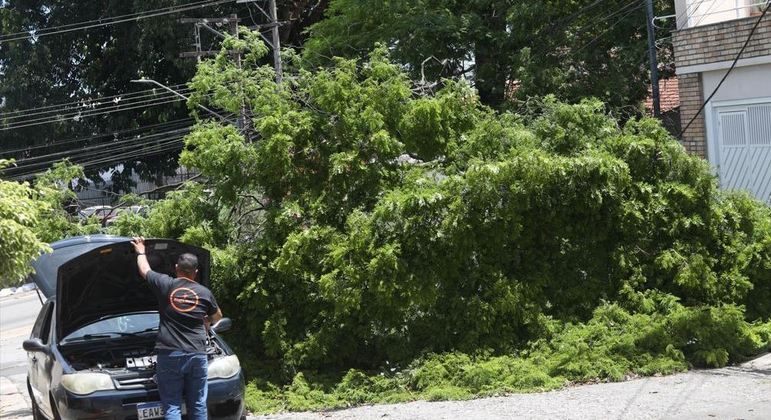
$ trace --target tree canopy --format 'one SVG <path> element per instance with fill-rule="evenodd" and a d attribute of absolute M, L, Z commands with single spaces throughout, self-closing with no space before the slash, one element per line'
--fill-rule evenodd
<path fill-rule="evenodd" d="M 622 125 L 606 114 L 602 102 L 589 99 L 570 106 L 547 96 L 534 113 L 497 112 L 482 104 L 475 91 L 464 81 L 446 81 L 434 92 L 412 83 L 399 65 L 391 62 L 385 48 L 376 49 L 366 60 L 336 59 L 332 67 L 309 71 L 296 55 L 282 85 L 274 83 L 272 68 L 258 64 L 266 49 L 255 35 L 228 40 L 218 58 L 202 63 L 191 85 L 197 91 L 193 98 L 225 110 L 246 106 L 254 116 L 247 130 L 203 120 L 187 138 L 180 162 L 201 171 L 210 184 L 181 190 L 161 206 L 179 218 L 154 212 L 146 222 L 123 223 L 121 233 L 144 229 L 174 234 L 214 249 L 216 294 L 241 322 L 250 347 L 294 367 L 352 366 L 373 367 L 390 360 L 406 363 L 428 352 L 489 350 L 507 355 L 549 335 L 551 321 L 586 323 L 608 301 L 626 313 L 679 317 L 685 336 L 706 316 L 706 324 L 726 332 L 740 327 L 735 318 L 768 319 L 771 308 L 760 297 L 770 293 L 771 229 L 769 209 L 745 195 L 721 194 L 706 162 L 689 154 L 653 119 L 634 119 Z M 743 345 L 727 350 L 714 341 L 695 346 L 650 338 L 662 355 L 671 344 L 695 364 L 721 364 L 747 350 Z M 239 68 L 225 51 L 242 48 L 247 58 Z"/>
<path fill-rule="evenodd" d="M 635 114 L 634 108 L 645 98 L 648 85 L 644 2 L 617 0 L 558 0 L 540 1 L 490 0 L 457 1 L 453 0 L 400 0 L 385 2 L 374 0 L 331 0 L 326 19 L 312 26 L 304 54 L 313 63 L 322 63 L 332 56 L 356 57 L 371 49 L 376 43 L 383 42 L 391 49 L 393 59 L 406 65 L 413 79 L 464 76 L 470 79 L 485 104 L 497 107 L 513 96 L 520 99 L 551 94 L 562 100 L 573 101 L 588 97 L 598 98 L 616 110 L 624 110 L 626 115 Z M 656 12 L 663 15 L 673 11 L 672 0 L 656 1 Z"/>
<path fill-rule="evenodd" d="M 195 73 L 196 59 L 178 57 L 180 53 L 194 50 L 193 25 L 176 21 L 181 17 L 212 17 L 237 15 L 244 26 L 266 23 L 257 7 L 234 3 L 193 2 L 207 7 L 112 25 L 98 26 L 104 19 L 188 5 L 192 2 L 181 0 L 122 1 L 104 0 L 90 2 L 86 8 L 82 2 L 67 0 L 7 0 L 0 6 L 0 27 L 4 34 L 22 32 L 21 36 L 85 22 L 98 24 L 93 28 L 24 39 L 4 35 L 0 39 L 0 141 L 3 145 L 2 156 L 16 159 L 18 168 L 9 167 L 4 174 L 11 176 L 32 171 L 43 172 L 50 166 L 51 158 L 27 160 L 38 156 L 61 155 L 79 158 L 87 154 L 79 151 L 103 144 L 156 134 L 148 143 L 149 150 L 157 149 L 158 132 L 163 140 L 177 134 L 179 129 L 191 125 L 186 104 L 170 93 L 151 85 L 130 83 L 145 76 L 187 93 L 185 85 Z M 278 2 L 282 27 L 282 41 L 287 45 L 299 46 L 304 40 L 304 27 L 320 19 L 326 0 L 285 0 Z M 171 174 L 177 166 L 178 148 L 125 160 L 126 167 L 137 171 L 146 178 L 154 179 L 163 174 Z M 221 39 L 202 29 L 202 46 L 204 51 L 218 51 Z M 130 171 L 112 174 L 118 190 L 128 187 Z M 114 166 L 115 162 L 87 166 L 88 173 Z M 71 104 L 66 107 L 41 109 L 56 104 Z M 34 109 L 19 115 L 15 111 Z M 97 159 L 79 159 L 88 163 Z M 227 27 L 214 28 L 226 32 Z"/>

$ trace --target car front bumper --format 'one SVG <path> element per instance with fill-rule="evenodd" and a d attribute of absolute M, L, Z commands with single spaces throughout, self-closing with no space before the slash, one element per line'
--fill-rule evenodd
<path fill-rule="evenodd" d="M 76 395 L 60 388 L 59 392 L 55 393 L 58 412 L 62 419 L 137 420 L 137 404 L 149 402 L 155 402 L 160 400 L 157 389 L 125 389 L 95 392 L 88 395 Z M 244 381 L 243 372 L 231 378 L 209 380 L 207 403 L 209 419 L 240 419 L 244 411 Z"/>

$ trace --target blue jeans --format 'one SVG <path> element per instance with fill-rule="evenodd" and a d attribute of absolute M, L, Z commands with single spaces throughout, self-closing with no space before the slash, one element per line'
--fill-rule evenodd
<path fill-rule="evenodd" d="M 188 420 L 207 420 L 207 408 L 206 404 L 208 387 L 207 386 L 207 355 L 198 353 L 188 353 L 181 351 L 159 350 L 157 355 L 156 378 L 160 396 L 165 412 L 165 419 L 177 420 L 181 419 L 181 406 L 184 393 Z"/>

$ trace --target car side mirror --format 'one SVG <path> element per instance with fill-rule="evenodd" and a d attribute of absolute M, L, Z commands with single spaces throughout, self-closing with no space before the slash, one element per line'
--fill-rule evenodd
<path fill-rule="evenodd" d="M 211 328 L 215 333 L 219 334 L 226 331 L 230 330 L 232 326 L 232 322 L 230 318 L 224 317 L 214 324 Z"/>
<path fill-rule="evenodd" d="M 42 342 L 41 338 L 31 338 L 23 341 L 23 349 L 28 352 L 40 352 L 48 354 L 50 350 L 48 346 Z"/>

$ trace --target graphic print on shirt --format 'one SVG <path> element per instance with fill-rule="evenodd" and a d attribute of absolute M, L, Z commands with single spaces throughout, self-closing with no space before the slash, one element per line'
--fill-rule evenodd
<path fill-rule="evenodd" d="M 199 297 L 195 291 L 186 287 L 178 287 L 171 292 L 169 296 L 171 306 L 177 311 L 183 313 L 191 311 L 195 309 L 199 301 Z"/>

